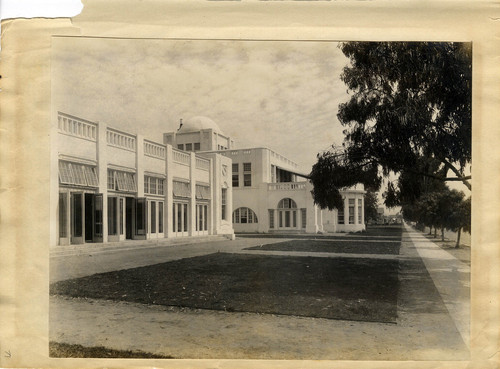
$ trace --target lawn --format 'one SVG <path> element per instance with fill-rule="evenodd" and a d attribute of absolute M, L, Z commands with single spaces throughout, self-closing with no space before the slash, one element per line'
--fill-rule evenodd
<path fill-rule="evenodd" d="M 335 253 L 373 254 L 386 254 L 399 255 L 400 241 L 384 241 L 378 240 L 376 242 L 365 240 L 304 240 L 298 239 L 300 240 L 291 240 L 283 242 L 268 244 L 246 248 L 245 250 L 259 250 L 282 251 L 318 252 Z"/>
<path fill-rule="evenodd" d="M 355 258 L 326 258 L 215 253 L 208 255 L 184 259 L 143 267 L 106 273 L 54 283 L 50 288 L 51 294 L 129 301 L 139 303 L 206 309 L 245 312 L 281 314 L 324 318 L 395 323 L 397 315 L 398 275 L 398 260 Z"/>

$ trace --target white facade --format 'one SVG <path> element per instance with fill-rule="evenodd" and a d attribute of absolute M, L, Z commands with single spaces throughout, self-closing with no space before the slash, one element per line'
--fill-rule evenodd
<path fill-rule="evenodd" d="M 224 135 L 216 124 L 208 118 L 196 117 L 193 121 L 189 121 L 176 132 L 164 134 L 165 141 L 175 146 L 203 136 L 202 132 L 211 131 L 210 138 L 219 135 L 228 139 L 228 147 L 221 148 L 215 141 L 205 141 L 199 146 L 203 150 L 219 153 L 231 160 L 231 176 L 233 192 L 233 227 L 236 232 L 283 232 L 287 233 L 300 232 L 312 233 L 323 232 L 354 232 L 364 230 L 364 190 L 362 185 L 341 192 L 344 202 L 344 211 L 333 211 L 321 210 L 314 204 L 311 192 L 312 187 L 305 174 L 298 173 L 296 163 L 268 148 L 234 149 L 230 138 Z"/>
<path fill-rule="evenodd" d="M 51 224 L 51 246 L 83 243 L 124 241 L 128 239 L 152 239 L 220 234 L 234 237 L 231 221 L 232 207 L 232 191 L 230 174 L 231 160 L 219 154 L 202 154 L 178 150 L 168 143 L 164 144 L 147 140 L 140 136 L 117 130 L 106 125 L 58 112 L 53 129 L 52 167 L 53 171 L 51 188 L 55 189 L 51 197 L 51 214 L 54 220 Z"/>

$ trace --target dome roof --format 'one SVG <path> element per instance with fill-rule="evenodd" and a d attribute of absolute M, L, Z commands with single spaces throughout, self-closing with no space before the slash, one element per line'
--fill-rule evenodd
<path fill-rule="evenodd" d="M 178 130 L 178 133 L 182 133 L 193 132 L 202 130 L 207 129 L 213 129 L 215 132 L 223 134 L 218 125 L 211 119 L 207 117 L 201 116 L 196 116 L 183 121 L 182 127 Z"/>

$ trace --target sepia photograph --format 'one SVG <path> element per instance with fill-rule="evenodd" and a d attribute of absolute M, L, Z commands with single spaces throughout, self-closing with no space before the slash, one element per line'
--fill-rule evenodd
<path fill-rule="evenodd" d="M 297 360 L 470 360 L 471 330 L 472 70 L 473 42 L 441 41 L 382 41 L 132 38 L 53 35 L 50 48 L 50 115 L 49 278 L 48 355 L 53 358 L 234 359 Z"/>

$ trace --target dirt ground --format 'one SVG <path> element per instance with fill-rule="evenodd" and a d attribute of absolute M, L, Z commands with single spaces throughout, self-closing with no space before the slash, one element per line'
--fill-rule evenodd
<path fill-rule="evenodd" d="M 469 354 L 468 349 L 423 262 L 411 241 L 405 240 L 400 250 L 399 291 L 397 298 L 397 324 L 378 323 L 253 313 L 218 311 L 139 304 L 131 302 L 86 299 L 55 296 L 50 297 L 50 341 L 80 344 L 87 347 L 100 346 L 122 350 L 137 350 L 180 359 L 192 358 L 219 359 L 308 359 L 363 360 L 468 360 Z"/>

